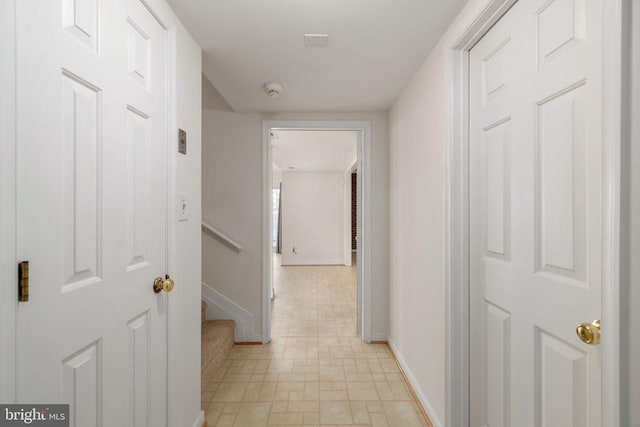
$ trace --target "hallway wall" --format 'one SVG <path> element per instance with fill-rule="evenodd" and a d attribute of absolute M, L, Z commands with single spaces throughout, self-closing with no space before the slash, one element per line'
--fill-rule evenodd
<path fill-rule="evenodd" d="M 404 360 L 416 383 L 417 392 L 422 395 L 427 410 L 435 425 L 442 425 L 445 408 L 445 363 L 444 359 L 445 337 L 444 283 L 445 251 L 445 149 L 447 141 L 447 109 L 445 104 L 444 57 L 440 45 L 428 58 L 394 104 L 390 112 L 390 192 L 391 196 L 390 233 L 391 251 L 390 274 L 390 343 L 398 356 Z"/>
<path fill-rule="evenodd" d="M 203 236 L 203 282 L 212 287 L 252 314 L 254 321 L 254 337 L 257 341 L 261 336 L 261 321 L 262 197 L 261 193 L 262 171 L 262 120 L 319 120 L 370 121 L 372 125 L 372 166 L 375 171 L 372 177 L 372 225 L 373 235 L 371 260 L 373 268 L 372 282 L 372 332 L 375 339 L 386 339 L 388 332 L 388 261 L 389 257 L 388 230 L 389 193 L 388 188 L 388 141 L 387 112 L 359 113 L 287 113 L 267 114 L 235 113 L 209 82 L 203 78 L 203 219 L 243 245 L 243 252 L 235 253 L 208 236 Z"/>

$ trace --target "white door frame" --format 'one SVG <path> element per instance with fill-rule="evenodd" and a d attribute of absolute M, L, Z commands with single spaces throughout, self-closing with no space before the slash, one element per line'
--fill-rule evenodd
<path fill-rule="evenodd" d="M 15 355 L 17 295 L 16 232 L 16 95 L 15 9 L 16 0 L 0 2 L 0 52 L 4 52 L 0 59 L 0 93 L 4 94 L 0 98 L 0 201 L 0 271 L 0 379 L 0 402 L 7 403 L 16 402 L 16 360 Z"/>
<path fill-rule="evenodd" d="M 361 321 L 362 326 L 361 335 L 362 340 L 367 343 L 371 342 L 371 216 L 371 123 L 364 121 L 278 121 L 264 120 L 262 124 L 263 196 L 262 221 L 263 236 L 262 279 L 262 342 L 265 344 L 271 341 L 271 321 L 272 255 L 271 233 L 272 221 L 271 199 L 272 175 L 272 162 L 270 138 L 271 128 L 297 130 L 327 130 L 334 129 L 359 131 L 357 167 L 360 175 L 358 191 L 361 195 L 362 213 L 359 217 L 363 220 L 358 222 L 358 249 L 360 262 L 357 266 L 358 284 L 358 297 L 362 306 Z"/>
<path fill-rule="evenodd" d="M 469 333 L 469 168 L 469 114 L 469 52 L 474 45 L 517 0 L 484 0 L 471 3 L 463 13 L 469 12 L 455 23 L 446 38 L 446 74 L 449 84 L 448 101 L 450 115 L 447 154 L 447 178 L 446 201 L 447 208 L 446 253 L 446 289 L 445 302 L 446 346 L 445 351 L 446 373 L 446 425 L 452 427 L 469 426 L 469 364 L 470 356 Z M 625 0 L 604 0 L 602 9 L 603 29 L 603 175 L 603 231 L 602 314 L 603 333 L 602 340 L 602 426 L 617 426 L 620 419 L 620 327 L 619 310 L 620 176 L 622 81 L 622 45 L 623 31 L 622 7 Z"/>
<path fill-rule="evenodd" d="M 17 185 L 16 152 L 17 145 L 16 132 L 16 104 L 17 100 L 16 85 L 16 0 L 0 2 L 0 51 L 4 52 L 0 59 L 0 93 L 4 93 L 0 100 L 0 201 L 0 284 L 0 378 L 0 402 L 11 403 L 16 401 L 16 316 L 18 304 L 17 299 L 17 268 L 16 233 Z M 167 59 L 167 82 L 168 86 L 167 99 L 168 114 L 167 129 L 168 170 L 167 229 L 167 270 L 170 275 L 175 269 L 176 213 L 174 208 L 176 171 L 175 145 L 171 143 L 171 135 L 177 135 L 178 125 L 176 121 L 176 69 L 177 65 L 176 52 L 177 46 L 175 20 L 171 10 L 163 1 L 153 0 L 140 0 L 167 33 L 168 50 Z M 174 323 L 171 314 L 171 298 L 168 298 L 167 323 L 168 362 L 167 383 L 167 415 L 168 425 L 174 425 L 177 421 L 176 395 L 177 374 L 180 370 L 180 359 L 176 353 L 172 344 L 176 335 Z"/>

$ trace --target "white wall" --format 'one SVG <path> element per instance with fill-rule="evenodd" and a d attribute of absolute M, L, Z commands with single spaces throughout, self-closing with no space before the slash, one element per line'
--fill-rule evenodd
<path fill-rule="evenodd" d="M 282 265 L 330 265 L 343 264 L 344 238 L 344 174 L 340 172 L 300 172 L 282 171 L 282 227 L 283 233 Z"/>
<path fill-rule="evenodd" d="M 446 210 L 447 151 L 450 139 L 449 128 L 452 97 L 450 50 L 460 35 L 488 5 L 491 0 L 470 0 L 450 26 L 392 106 L 389 115 L 390 139 L 390 189 L 391 199 L 390 232 L 391 257 L 390 264 L 390 344 L 403 365 L 419 397 L 435 426 L 456 426 L 461 420 L 448 420 L 445 376 L 446 322 L 445 298 L 446 238 L 447 221 Z"/>
<path fill-rule="evenodd" d="M 216 90 L 206 82 L 203 118 L 203 218 L 243 245 L 243 252 L 235 253 L 208 236 L 203 236 L 203 281 L 252 314 L 254 319 L 254 331 L 257 341 L 261 336 L 261 305 L 262 287 L 261 283 L 262 159 L 262 120 L 303 121 L 316 120 L 371 121 L 372 127 L 371 166 L 374 170 L 372 186 L 372 249 L 371 260 L 374 271 L 371 278 L 372 296 L 372 333 L 374 337 L 386 337 L 388 333 L 388 203 L 388 133 L 386 113 L 314 113 L 244 114 L 235 113 L 212 92 Z"/>
<path fill-rule="evenodd" d="M 447 110 L 445 105 L 444 56 L 440 45 L 425 62 L 394 104 L 389 114 L 390 132 L 391 253 L 390 308 L 390 342 L 399 356 L 403 359 L 418 384 L 414 384 L 427 399 L 433 421 L 443 420 L 445 408 L 444 359 L 445 338 L 444 333 L 445 191 L 445 148 L 447 141 Z"/>
<path fill-rule="evenodd" d="M 248 336 L 243 339 L 260 341 L 261 321 L 261 267 L 262 263 L 261 242 L 261 211 L 262 207 L 261 180 L 261 149 L 259 141 L 261 130 L 261 121 L 258 115 L 242 115 L 227 111 L 215 110 L 210 106 L 203 111 L 203 219 L 242 245 L 242 252 L 235 252 L 207 234 L 202 234 L 203 263 L 202 274 L 204 283 L 211 287 L 247 311 L 253 318 L 253 324 Z M 203 85 L 210 85 L 205 78 Z"/>

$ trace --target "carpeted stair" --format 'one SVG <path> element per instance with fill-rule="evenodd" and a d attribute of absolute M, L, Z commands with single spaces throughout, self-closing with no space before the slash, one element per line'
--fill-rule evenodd
<path fill-rule="evenodd" d="M 210 382 L 215 373 L 216 368 L 225 360 L 234 344 L 234 338 L 235 322 L 232 320 L 205 320 L 206 303 L 202 300 L 202 311 L 201 315 L 202 323 L 201 354 L 201 367 L 203 385 Z"/>

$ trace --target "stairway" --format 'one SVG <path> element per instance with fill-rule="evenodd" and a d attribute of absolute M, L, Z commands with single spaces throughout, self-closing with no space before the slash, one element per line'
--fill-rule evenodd
<path fill-rule="evenodd" d="M 206 303 L 202 300 L 201 313 L 202 326 L 201 349 L 201 362 L 202 382 L 205 384 L 211 381 L 217 367 L 225 360 L 234 344 L 234 338 L 235 322 L 232 320 L 205 320 Z"/>

